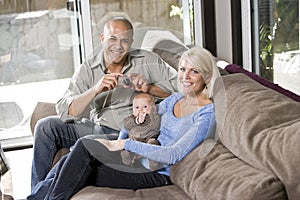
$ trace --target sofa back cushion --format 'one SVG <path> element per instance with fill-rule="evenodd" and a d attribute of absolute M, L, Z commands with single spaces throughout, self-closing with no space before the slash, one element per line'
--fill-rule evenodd
<path fill-rule="evenodd" d="M 172 182 L 181 188 L 192 199 L 208 199 L 219 200 L 223 199 L 238 200 L 269 199 L 267 200 L 276 199 L 287 199 L 283 184 L 281 182 L 276 176 L 266 173 L 247 164 L 236 157 L 226 148 L 221 144 L 210 139 L 205 141 L 196 148 L 181 161 L 175 165 L 171 167 L 170 175 Z"/>
<path fill-rule="evenodd" d="M 300 102 L 300 96 L 286 89 L 281 87 L 281 86 L 270 81 L 254 73 L 244 69 L 240 66 L 234 64 L 230 64 L 225 67 L 225 69 L 226 71 L 232 74 L 237 73 L 242 73 L 246 75 L 252 79 L 263 85 L 289 97 L 299 102 Z"/>
<path fill-rule="evenodd" d="M 300 103 L 292 99 L 269 88 L 265 87 L 243 74 L 238 73 L 221 77 L 216 81 L 214 91 L 214 99 L 216 112 L 217 132 L 219 138 L 223 145 L 227 147 L 233 154 L 245 162 L 255 167 L 268 173 L 276 175 L 284 184 L 288 194 L 289 199 L 297 199 L 300 195 L 300 170 L 298 169 L 300 165 L 300 147 L 299 143 L 300 139 Z"/>

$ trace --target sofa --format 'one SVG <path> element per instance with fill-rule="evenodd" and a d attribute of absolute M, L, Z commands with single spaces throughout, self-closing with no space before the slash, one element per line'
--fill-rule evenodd
<path fill-rule="evenodd" d="M 134 190 L 105 188 L 90 186 L 85 187 L 71 198 L 72 200 L 117 199 L 162 199 L 183 200 L 188 199 L 211 200 L 269 200 L 300 199 L 300 172 L 298 168 L 300 164 L 300 146 L 296 143 L 300 141 L 300 96 L 282 88 L 271 82 L 234 64 L 230 64 L 223 69 L 219 68 L 222 76 L 216 80 L 213 95 L 217 123 L 215 136 L 206 140 L 202 143 L 177 164 L 171 166 L 170 177 L 173 185 L 147 189 Z M 188 47 L 169 38 L 161 40 L 152 32 L 148 38 L 146 33 L 141 40 L 144 47 L 160 55 L 165 62 L 176 69 L 180 56 Z M 37 120 L 50 115 L 56 115 L 54 103 L 39 102 L 32 115 L 30 123 L 32 133 Z M 53 160 L 55 164 L 68 150 L 62 148 Z"/>
<path fill-rule="evenodd" d="M 173 185 L 147 189 L 134 190 L 105 188 L 90 186 L 85 187 L 72 197 L 71 200 L 114 199 L 180 199 L 219 200 L 223 199 L 230 200 L 273 200 L 289 199 L 295 200 L 300 198 L 300 160 L 300 147 L 298 143 L 300 139 L 300 96 L 282 88 L 236 65 L 228 65 L 222 72 L 223 76 L 217 79 L 214 89 L 213 96 L 215 106 L 217 127 L 215 137 L 206 140 L 202 143 L 177 164 L 171 166 L 170 177 Z M 39 103 L 32 116 L 31 123 L 32 129 L 38 119 L 55 113 L 54 104 L 48 103 Z"/>

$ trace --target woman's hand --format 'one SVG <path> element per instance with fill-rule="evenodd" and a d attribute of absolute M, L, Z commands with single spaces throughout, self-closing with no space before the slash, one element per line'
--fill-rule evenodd
<path fill-rule="evenodd" d="M 99 142 L 103 144 L 107 148 L 111 151 L 119 151 L 124 149 L 125 141 L 127 140 L 113 140 L 99 139 L 95 139 Z"/>

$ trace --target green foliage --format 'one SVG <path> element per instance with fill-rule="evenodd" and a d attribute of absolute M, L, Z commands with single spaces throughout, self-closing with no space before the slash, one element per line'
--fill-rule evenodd
<path fill-rule="evenodd" d="M 278 53 L 295 50 L 299 49 L 299 1 L 297 0 L 289 1 L 291 0 L 274 0 L 272 5 L 273 16 L 270 16 L 270 19 L 274 19 L 270 22 L 264 22 L 260 21 L 260 33 L 259 37 L 260 43 L 260 65 L 262 76 L 272 81 L 273 59 L 274 53 Z M 260 0 L 262 4 L 266 0 L 264 0 Z"/>
<path fill-rule="evenodd" d="M 193 9 L 193 0 L 189 0 L 189 14 L 190 22 L 191 34 L 190 32 L 192 40 L 193 41 L 194 39 L 194 26 L 193 22 L 194 24 L 193 16 L 194 18 Z M 183 8 L 182 6 L 180 7 L 176 5 L 171 5 L 170 17 L 179 16 L 183 21 Z"/>
<path fill-rule="evenodd" d="M 183 7 L 179 7 L 174 5 L 171 5 L 170 17 L 179 16 L 183 21 Z"/>

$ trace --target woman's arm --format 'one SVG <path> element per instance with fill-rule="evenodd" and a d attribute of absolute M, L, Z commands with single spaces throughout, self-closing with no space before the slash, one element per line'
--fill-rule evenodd
<path fill-rule="evenodd" d="M 118 151 L 124 149 L 135 153 L 155 161 L 168 164 L 175 164 L 187 155 L 191 151 L 202 142 L 203 142 L 208 132 L 211 128 L 215 129 L 215 118 L 214 113 L 208 113 L 198 119 L 194 124 L 177 142 L 172 145 L 168 146 L 161 146 L 148 144 L 129 139 L 125 140 L 114 140 L 96 139 L 101 143 L 107 147 L 111 151 Z"/>
<path fill-rule="evenodd" d="M 125 139 L 129 138 L 128 137 L 128 131 L 124 128 L 123 127 L 120 131 L 118 138 L 118 140 Z"/>
<path fill-rule="evenodd" d="M 168 146 L 159 146 L 146 144 L 137 142 L 130 139 L 126 141 L 124 148 L 127 150 L 143 156 L 147 158 L 155 161 L 164 163 L 169 164 L 174 164 L 183 158 L 192 150 L 204 140 L 210 128 L 215 128 L 215 118 L 214 113 L 206 113 L 202 115 L 178 141 L 172 145 Z"/>

